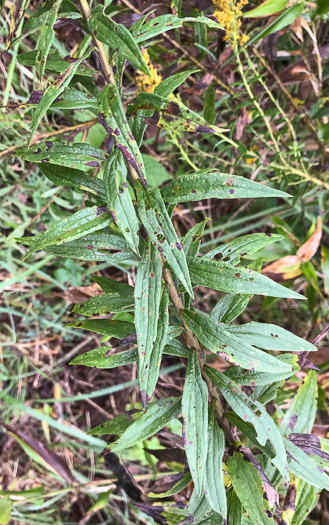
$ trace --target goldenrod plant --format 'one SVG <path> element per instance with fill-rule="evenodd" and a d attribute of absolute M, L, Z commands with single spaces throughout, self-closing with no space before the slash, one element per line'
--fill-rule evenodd
<path fill-rule="evenodd" d="M 202 246 L 201 239 L 209 227 L 206 214 L 182 234 L 177 228 L 175 209 L 182 213 L 182 203 L 194 213 L 194 205 L 212 199 L 220 202 L 220 210 L 233 203 L 263 202 L 266 209 L 275 206 L 289 211 L 298 200 L 299 184 L 304 192 L 320 191 L 318 215 L 323 213 L 329 183 L 315 167 L 319 157 L 307 157 L 295 131 L 303 120 L 299 112 L 296 124 L 261 75 L 252 50 L 255 43 L 272 31 L 281 31 L 299 17 L 315 16 L 311 3 L 266 0 L 261 6 L 258 2 L 216 0 L 203 12 L 185 8 L 184 2 L 173 1 L 167 14 L 147 9 L 142 13 L 129 2 L 104 2 L 47 0 L 42 6 L 17 0 L 12 7 L 7 49 L 32 35 L 38 35 L 36 47 L 18 55 L 18 63 L 35 71 L 34 88 L 27 100 L 19 101 L 13 111 L 31 115 L 26 143 L 13 151 L 16 158 L 38 166 L 39 172 L 63 192 L 69 187 L 72 196 L 87 194 L 77 212 L 68 207 L 58 220 L 50 219 L 44 232 L 18 238 L 26 262 L 42 250 L 45 258 L 60 257 L 132 270 L 126 283 L 98 273 L 93 278 L 100 293 L 74 305 L 75 320 L 66 327 L 102 335 L 102 345 L 73 358 L 71 366 L 114 369 L 136 364 L 137 383 L 131 382 L 137 397 L 124 412 L 109 420 L 102 411 L 103 422 L 88 431 L 72 434 L 71 425 L 60 429 L 82 441 L 97 458 L 102 458 L 118 479 L 120 495 L 113 484 L 103 494 L 84 474 L 60 461 L 54 452 L 22 432 L 18 425 L 4 424 L 33 460 L 51 468 L 64 486 L 49 493 L 54 499 L 66 494 L 89 494 L 94 502 L 87 514 L 90 519 L 110 510 L 106 523 L 214 524 L 223 525 L 297 525 L 321 522 L 307 521 L 322 491 L 329 490 L 329 439 L 312 433 L 318 406 L 317 375 L 309 356 L 318 349 L 312 342 L 282 327 L 285 319 L 278 317 L 276 323 L 244 322 L 247 306 L 259 297 L 297 309 L 312 294 L 289 278 L 318 274 L 310 269 L 323 232 L 321 219 L 309 234 L 296 249 L 297 273 L 282 269 L 283 279 L 272 279 L 277 263 L 262 271 L 262 256 L 273 249 L 278 264 L 284 254 L 275 253 L 276 243 L 287 242 L 285 221 L 276 221 L 283 235 L 269 232 L 237 233 L 234 223 L 226 241 L 213 237 Z M 211 78 L 206 87 L 206 108 L 202 114 L 199 101 L 189 100 L 185 93 L 197 94 L 206 74 L 201 62 L 184 55 L 166 75 L 166 55 L 184 50 L 179 31 L 185 27 L 189 38 L 199 38 L 199 51 L 212 58 L 214 47 L 207 49 L 207 33 L 220 37 L 235 68 L 232 86 Z M 30 492 L 0 491 L 0 523 L 22 523 L 19 505 L 32 503 L 31 512 L 48 496 L 47 487 L 32 487 Z M 156 181 L 144 149 L 155 136 L 162 138 L 161 148 L 172 146 L 181 166 L 163 182 Z M 143 475 L 136 486 L 131 480 L 121 486 L 125 455 L 135 448 L 147 455 L 155 485 L 142 487 Z M 70 121 L 70 132 L 79 132 L 78 138 L 65 140 L 54 133 L 37 134 L 46 119 L 54 118 L 57 110 Z M 78 30 L 81 38 L 68 55 L 56 31 L 67 18 Z M 181 370 L 183 383 L 159 388 L 159 378 L 167 361 L 166 375 Z M 243 124 L 230 121 L 230 107 L 236 99 L 243 109 Z M 96 145 L 87 141 L 88 132 L 101 125 L 104 139 Z M 211 310 L 200 308 L 200 288 L 212 294 Z M 19 402 L 16 409 L 39 419 L 41 412 Z M 267 24 L 263 27 L 253 27 L 249 36 L 244 21 L 249 17 Z M 52 411 L 41 413 L 44 425 L 55 425 Z M 244 144 L 241 138 L 250 121 L 256 122 Z M 197 79 L 188 92 L 182 89 L 190 77 Z M 79 112 L 88 110 L 89 119 L 78 120 Z M 167 465 L 160 473 L 153 457 Z M 6 390 L 4 399 L 10 407 L 14 400 Z M 298 383 L 292 396 L 286 385 Z M 166 437 L 160 442 L 156 439 L 166 427 Z M 244 88 L 247 98 L 239 100 L 239 90 Z M 217 88 L 222 90 L 217 103 L 214 98 Z M 115 509 L 123 503 L 121 519 Z M 230 104 L 221 112 L 222 100 Z M 55 402 L 61 402 L 57 388 Z M 263 162 L 265 148 L 269 159 Z"/>

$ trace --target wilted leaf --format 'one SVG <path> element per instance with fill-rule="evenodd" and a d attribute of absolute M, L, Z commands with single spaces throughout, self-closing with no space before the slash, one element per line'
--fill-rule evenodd
<path fill-rule="evenodd" d="M 10 426 L 4 423 L 2 424 L 13 436 L 32 459 L 61 476 L 67 483 L 72 484 L 74 481 L 74 477 L 67 465 L 54 451 L 48 449 L 42 442 L 35 439 L 19 430 L 17 430 Z"/>
<path fill-rule="evenodd" d="M 206 430 L 208 426 L 208 392 L 207 387 L 202 378 L 196 351 L 192 351 L 189 358 L 187 366 L 182 401 L 183 431 L 184 445 L 189 467 L 196 491 L 199 495 L 203 489 L 203 483 L 205 472 L 207 458 L 208 442 L 208 436 Z"/>
<path fill-rule="evenodd" d="M 284 438 L 285 447 L 289 456 L 289 471 L 313 486 L 319 489 L 324 489 L 329 490 L 329 478 L 325 472 L 300 448 L 294 444 L 289 439 Z"/>
<path fill-rule="evenodd" d="M 316 228 L 310 237 L 298 250 L 296 255 L 300 258 L 302 262 L 308 261 L 314 256 L 317 251 L 320 244 L 321 239 L 322 235 L 322 221 L 321 216 L 319 216 Z"/>
<path fill-rule="evenodd" d="M 185 474 L 181 473 L 161 477 L 150 489 L 147 495 L 150 498 L 165 498 L 170 497 L 178 493 L 184 489 L 190 482 L 192 478 L 189 472 Z"/>

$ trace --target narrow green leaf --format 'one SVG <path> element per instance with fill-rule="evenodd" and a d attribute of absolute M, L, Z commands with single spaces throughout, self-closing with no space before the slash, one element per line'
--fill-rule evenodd
<path fill-rule="evenodd" d="M 81 365 L 91 367 L 106 369 L 110 369 L 129 364 L 135 362 L 137 359 L 138 353 L 136 348 L 120 352 L 115 353 L 110 355 L 106 355 L 109 350 L 109 346 L 102 346 L 102 347 L 95 349 L 75 357 L 70 363 L 70 365 Z"/>
<path fill-rule="evenodd" d="M 206 465 L 204 483 L 204 488 L 206 497 L 212 509 L 219 514 L 225 519 L 227 514 L 227 505 L 222 466 L 223 457 L 225 450 L 225 436 L 223 430 L 219 428 L 216 419 L 214 401 L 212 401 L 209 406 L 208 421 L 208 448 Z"/>
<path fill-rule="evenodd" d="M 140 43 L 148 40 L 164 33 L 173 29 L 180 28 L 184 22 L 190 22 L 203 23 L 212 28 L 217 29 L 221 29 L 221 26 L 216 22 L 204 16 L 179 18 L 174 15 L 169 14 L 165 15 L 162 15 L 152 19 L 143 25 L 136 26 L 136 28 L 133 32 L 136 42 Z"/>
<path fill-rule="evenodd" d="M 188 70 L 178 73 L 174 74 L 160 82 L 154 89 L 154 93 L 162 97 L 168 97 L 178 87 L 185 82 L 189 76 L 198 72 L 200 70 Z"/>
<path fill-rule="evenodd" d="M 73 311 L 82 315 L 88 316 L 92 316 L 96 315 L 100 316 L 111 313 L 128 312 L 133 311 L 134 307 L 134 302 L 133 293 L 130 298 L 128 297 L 121 297 L 117 294 L 105 293 L 90 298 L 86 301 L 82 303 L 75 305 Z"/>
<path fill-rule="evenodd" d="M 66 326 L 70 327 L 79 328 L 96 332 L 105 335 L 109 337 L 114 337 L 118 339 L 123 339 L 131 335 L 135 332 L 135 328 L 134 324 L 130 322 L 124 321 L 105 319 L 93 319 L 91 320 L 77 321 Z"/>
<path fill-rule="evenodd" d="M 253 181 L 243 177 L 221 173 L 217 171 L 201 171 L 191 175 L 186 175 L 174 180 L 166 185 L 161 191 L 164 201 L 170 204 L 181 202 L 196 201 L 203 199 L 213 198 L 222 199 L 280 197 L 286 198 L 290 196 L 283 192 Z"/>
<path fill-rule="evenodd" d="M 203 489 L 203 485 L 206 466 L 208 445 L 208 436 L 206 430 L 208 426 L 208 390 L 205 383 L 202 378 L 196 350 L 192 351 L 189 358 L 187 366 L 182 401 L 183 431 L 184 446 L 188 462 L 189 467 L 196 491 L 199 495 Z"/>
<path fill-rule="evenodd" d="M 250 300 L 251 296 L 246 295 L 242 295 L 231 293 L 232 294 L 227 294 L 220 298 L 220 299 L 216 305 L 213 309 L 210 315 L 211 320 L 217 323 L 221 323 L 229 324 L 235 319 L 244 311 Z"/>
<path fill-rule="evenodd" d="M 228 130 L 210 125 L 204 118 L 180 102 L 174 101 L 170 101 L 165 97 L 160 96 L 154 93 L 149 93 L 141 92 L 137 97 L 133 106 L 129 106 L 129 112 L 132 114 L 141 109 L 154 110 L 153 115 L 145 119 L 150 123 L 169 130 L 208 133 L 216 133 Z"/>
<path fill-rule="evenodd" d="M 277 350 L 290 352 L 317 351 L 317 348 L 312 344 L 306 341 L 286 330 L 278 326 L 270 324 L 253 322 L 247 324 L 236 326 L 231 326 L 226 328 L 230 333 L 242 339 L 245 343 L 256 346 L 263 349 L 275 351 Z"/>
<path fill-rule="evenodd" d="M 164 353 L 168 355 L 171 355 L 181 357 L 188 358 L 191 352 L 191 350 L 190 350 L 178 340 L 171 340 L 168 344 L 168 341 L 164 349 Z"/>
<path fill-rule="evenodd" d="M 323 280 L 324 288 L 328 296 L 329 294 L 329 248 L 325 247 L 326 246 L 321 246 L 321 267 L 323 275 Z"/>
<path fill-rule="evenodd" d="M 154 345 L 156 340 L 160 307 L 162 266 L 155 248 L 150 242 L 146 247 L 142 258 L 138 268 L 135 287 L 135 320 L 137 336 L 138 352 L 138 373 L 139 385 L 144 402 L 146 402 L 150 362 L 154 349 Z"/>
<path fill-rule="evenodd" d="M 43 95 L 41 100 L 34 111 L 32 118 L 31 125 L 31 129 L 28 142 L 28 146 L 30 146 L 32 139 L 37 128 L 41 120 L 49 108 L 57 97 L 61 94 L 71 81 L 74 75 L 77 71 L 80 65 L 91 53 L 92 49 L 89 49 L 88 52 L 79 59 L 69 65 L 65 72 L 60 75 L 45 91 Z"/>
<path fill-rule="evenodd" d="M 163 290 L 159 310 L 159 315 L 157 325 L 157 335 L 152 347 L 152 352 L 150 356 L 149 365 L 147 371 L 147 385 L 146 389 L 147 397 L 151 397 L 155 389 L 158 380 L 162 355 L 167 339 L 169 316 L 169 310 L 168 306 L 169 302 L 169 293 L 166 285 Z"/>
<path fill-rule="evenodd" d="M 270 507 L 268 502 L 264 497 L 265 492 L 261 478 L 258 472 L 250 462 L 245 460 L 244 456 L 240 453 L 235 453 L 234 455 L 228 458 L 227 467 L 228 465 L 228 473 L 235 491 L 243 506 L 254 523 L 261 525 L 267 525 L 274 524 Z"/>
<path fill-rule="evenodd" d="M 288 0 L 267 0 L 254 9 L 246 12 L 242 16 L 249 18 L 253 18 L 267 16 L 271 15 L 280 11 L 284 9 L 288 3 Z"/>
<path fill-rule="evenodd" d="M 270 35 L 283 29 L 289 25 L 295 20 L 303 13 L 304 9 L 304 2 L 296 2 L 289 7 L 279 15 L 263 29 L 248 41 L 248 44 L 252 44 L 262 39 L 266 36 Z"/>
<path fill-rule="evenodd" d="M 51 225 L 47 231 L 40 235 L 36 236 L 27 253 L 25 258 L 36 251 L 42 249 L 47 246 L 54 244 L 58 245 L 71 240 L 77 239 L 84 235 L 86 235 L 98 230 L 102 229 L 110 224 L 111 220 L 110 214 L 105 206 L 101 207 L 94 206 L 89 208 L 85 208 L 77 212 L 71 216 L 61 220 Z"/>
<path fill-rule="evenodd" d="M 134 291 L 133 287 L 123 282 L 112 279 L 102 276 L 95 276 L 91 279 L 97 283 L 100 287 L 105 293 L 116 294 L 122 297 L 126 297 L 128 298 L 133 297 Z"/>
<path fill-rule="evenodd" d="M 134 420 L 142 415 L 142 411 L 137 411 L 132 415 L 125 413 L 121 414 L 118 416 L 95 427 L 88 431 L 88 435 L 95 435 L 112 434 L 121 435 L 134 421 Z"/>
<path fill-rule="evenodd" d="M 59 8 L 62 0 L 57 0 L 53 5 L 51 10 L 49 10 L 48 15 L 42 25 L 39 39 L 37 52 L 36 59 L 36 65 L 39 71 L 40 78 L 42 79 L 45 70 L 45 66 L 48 54 L 55 35 L 53 27 L 56 21 Z"/>
<path fill-rule="evenodd" d="M 150 75 L 149 69 L 137 44 L 135 39 L 124 25 L 116 23 L 105 15 L 98 11 L 98 5 L 92 12 L 88 25 L 91 31 L 95 35 L 97 39 L 109 46 L 125 59 L 130 61 L 135 67 L 142 71 L 147 75 Z"/>
<path fill-rule="evenodd" d="M 74 61 L 73 57 L 68 56 L 63 58 L 57 51 L 48 54 L 45 69 L 51 71 L 58 73 L 64 73 L 70 62 Z M 36 66 L 37 54 L 37 50 L 20 53 L 17 57 L 18 63 L 30 67 Z M 59 98 L 62 101 L 67 99 L 66 94 L 75 92 L 77 94 L 77 107 L 80 107 L 82 100 L 86 101 L 89 99 L 81 92 L 72 88 L 66 88 Z M 79 76 L 85 76 L 92 77 L 95 70 L 91 67 L 87 67 L 80 65 L 78 72 Z M 76 109 L 73 105 L 73 99 L 69 95 L 70 107 L 66 109 Z M 60 102 L 57 101 L 52 104 L 52 107 L 62 107 Z M 95 99 L 92 107 L 95 107 Z M 27 103 L 33 105 L 33 102 Z"/>
<path fill-rule="evenodd" d="M 315 419 L 317 407 L 317 399 L 318 391 L 316 374 L 314 370 L 311 370 L 305 378 L 302 385 L 298 389 L 297 395 L 295 395 L 292 403 L 286 412 L 280 424 L 280 431 L 282 435 L 289 435 L 291 432 L 296 433 L 311 433 Z"/>
<path fill-rule="evenodd" d="M 261 249 L 284 238 L 282 235 L 258 233 L 240 237 L 217 247 L 203 256 L 207 259 L 212 259 L 215 255 L 219 255 L 217 261 L 234 266 L 240 263 L 241 257 L 252 255 Z"/>
<path fill-rule="evenodd" d="M 60 165 L 72 168 L 88 169 L 91 167 L 99 167 L 107 157 L 104 151 L 87 144 L 82 144 L 76 143 L 70 146 L 57 142 L 47 141 L 36 144 L 30 148 L 23 148 L 16 150 L 16 155 L 21 157 L 30 162 L 40 162 Z"/>
<path fill-rule="evenodd" d="M 228 293 L 254 294 L 285 298 L 306 299 L 303 296 L 273 281 L 267 277 L 253 270 L 242 267 L 235 267 L 202 258 L 188 259 L 188 265 L 192 281 L 197 285 L 203 286 Z"/>
<path fill-rule="evenodd" d="M 241 503 L 235 491 L 233 489 L 232 491 L 229 502 L 229 523 L 231 523 L 235 525 L 241 525 L 242 521 L 242 517 L 243 511 Z"/>
<path fill-rule="evenodd" d="M 136 141 L 131 131 L 125 114 L 117 87 L 109 84 L 101 91 L 98 100 L 99 118 L 106 131 L 112 135 L 116 143 L 116 147 L 120 150 L 129 165 L 135 170 L 143 184 L 146 185 L 146 175 L 142 157 Z"/>
<path fill-rule="evenodd" d="M 82 191 L 86 191 L 93 195 L 97 195 L 104 204 L 106 200 L 103 182 L 99 179 L 96 178 L 91 175 L 87 174 L 80 170 L 70 168 L 61 166 L 60 167 L 49 163 L 42 162 L 40 165 L 41 170 L 50 181 L 59 186 L 65 186 L 74 188 Z"/>
<path fill-rule="evenodd" d="M 307 516 L 313 509 L 316 505 L 318 500 L 319 489 L 312 486 L 307 483 L 303 480 L 297 478 L 298 480 L 296 499 L 296 504 L 294 513 L 293 518 L 293 523 L 296 525 L 302 525 Z"/>
<path fill-rule="evenodd" d="M 103 177 L 107 203 L 110 212 L 114 221 L 120 230 L 122 234 L 133 251 L 139 255 L 139 223 L 129 190 L 128 189 L 125 174 L 125 166 L 121 166 L 120 160 L 118 157 L 118 152 L 114 152 L 107 160 L 104 167 Z M 122 178 L 122 185 L 120 185 L 119 180 L 120 174 Z"/>
<path fill-rule="evenodd" d="M 168 398 L 156 401 L 151 407 L 147 409 L 145 413 L 131 425 L 128 428 L 117 442 L 109 445 L 112 451 L 120 451 L 133 446 L 139 442 L 147 439 L 159 431 L 171 420 L 177 418 L 181 410 L 181 402 L 180 398 Z"/>
<path fill-rule="evenodd" d="M 11 512 L 14 501 L 7 496 L 0 498 L 0 525 L 8 525 L 11 519 Z"/>
<path fill-rule="evenodd" d="M 282 437 L 272 418 L 267 412 L 265 407 L 260 403 L 249 398 L 240 388 L 237 384 L 229 380 L 225 375 L 218 371 L 207 366 L 206 371 L 208 376 L 219 389 L 228 403 L 237 415 L 245 422 L 250 422 L 255 429 L 257 433 L 256 439 L 260 446 L 264 447 L 268 439 L 273 444 L 276 456 L 270 459 L 284 478 L 287 479 L 287 457 Z"/>
<path fill-rule="evenodd" d="M 182 244 L 184 252 L 187 257 L 195 257 L 198 255 L 200 246 L 201 238 L 203 234 L 205 226 L 209 219 L 210 218 L 206 218 L 205 220 L 193 226 L 186 234 L 182 240 Z"/>
<path fill-rule="evenodd" d="M 177 235 L 160 194 L 159 190 L 155 189 L 150 190 L 146 193 L 142 185 L 136 183 L 135 187 L 137 195 L 137 200 L 139 204 L 139 215 L 151 241 L 170 266 L 188 293 L 193 297 L 193 291 L 189 275 L 185 254 L 180 243 Z"/>
<path fill-rule="evenodd" d="M 226 371 L 225 375 L 240 385 L 249 386 L 258 386 L 269 385 L 278 381 L 281 381 L 292 376 L 300 369 L 298 365 L 298 356 L 295 354 L 285 354 L 276 356 L 277 359 L 293 366 L 290 371 L 278 371 L 273 373 L 267 372 L 248 371 L 244 372 L 238 367 L 233 367 Z"/>
<path fill-rule="evenodd" d="M 129 246 L 123 237 L 102 230 L 90 234 L 71 242 L 65 243 L 59 246 L 48 246 L 44 248 L 46 252 L 65 257 L 75 258 L 80 260 L 101 261 L 106 261 L 109 263 L 117 264 L 123 261 L 138 260 L 139 258 L 135 253 L 130 250 Z M 20 240 L 24 245 L 24 240 Z M 22 238 L 26 240 L 31 238 Z"/>
<path fill-rule="evenodd" d="M 279 360 L 275 357 L 252 346 L 230 333 L 229 328 L 215 323 L 210 318 L 198 313 L 187 310 L 182 310 L 182 316 L 186 323 L 204 346 L 212 352 L 246 369 L 267 372 L 291 372 L 292 366 Z"/>

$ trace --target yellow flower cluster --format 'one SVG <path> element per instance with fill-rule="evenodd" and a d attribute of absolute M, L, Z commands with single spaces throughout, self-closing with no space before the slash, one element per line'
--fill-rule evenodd
<path fill-rule="evenodd" d="M 241 22 L 240 18 L 242 14 L 242 9 L 248 2 L 248 0 L 240 0 L 236 2 L 228 0 L 212 0 L 215 7 L 214 17 L 216 18 L 218 22 L 226 31 L 225 40 L 229 40 L 231 44 L 238 43 L 242 46 L 246 44 L 249 38 L 246 34 L 240 34 Z"/>
<path fill-rule="evenodd" d="M 137 74 L 136 79 L 138 92 L 144 92 L 153 93 L 155 88 L 162 80 L 161 74 L 158 74 L 157 69 L 152 65 L 147 49 L 142 49 L 142 54 L 144 59 L 148 66 L 151 76 L 146 75 L 146 74 L 139 70 L 137 70 Z"/>

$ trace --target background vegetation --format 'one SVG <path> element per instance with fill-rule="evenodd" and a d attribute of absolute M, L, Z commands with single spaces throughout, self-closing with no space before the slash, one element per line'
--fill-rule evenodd
<path fill-rule="evenodd" d="M 188 517 L 183 507 L 192 495 L 192 483 L 155 506 L 162 494 L 171 489 L 186 466 L 182 458 L 181 422 L 171 422 L 154 437 L 118 454 L 101 455 L 101 436 L 88 435 L 86 431 L 125 412 L 140 409 L 136 363 L 113 369 L 89 368 L 80 364 L 69 364 L 74 357 L 107 343 L 108 337 L 69 326 L 80 319 L 73 306 L 99 294 L 100 289 L 93 276 L 106 277 L 132 285 L 136 278 L 136 261 L 94 262 L 63 258 L 40 250 L 24 261 L 28 249 L 16 239 L 44 232 L 55 221 L 69 216 L 86 205 L 87 193 L 48 179 L 37 163 L 22 158 L 19 150 L 27 144 L 38 95 L 64 71 L 72 58 L 81 58 L 90 48 L 92 38 L 83 30 L 73 1 L 52 2 L 47 21 L 38 27 L 33 16 L 41 8 L 37 2 L 21 2 L 3 1 L 1 24 L 0 90 L 2 95 L 0 161 L 1 274 L 0 406 L 2 422 L 37 440 L 20 448 L 12 435 L 3 430 L 0 443 L 1 451 L 0 523 L 56 524 L 61 523 L 177 523 Z M 180 239 L 200 221 L 206 220 L 199 252 L 206 253 L 221 243 L 252 233 L 281 234 L 282 240 L 246 257 L 244 263 L 262 265 L 264 273 L 306 297 L 305 301 L 255 296 L 239 318 L 239 324 L 253 321 L 277 324 L 319 347 L 309 358 L 319 369 L 316 377 L 306 369 L 261 394 L 269 412 L 278 422 L 285 415 L 307 375 L 312 388 L 301 401 L 300 413 L 314 436 L 326 437 L 329 431 L 328 408 L 328 369 L 329 251 L 327 219 L 329 179 L 328 7 L 325 0 L 314 2 L 267 2 L 263 12 L 247 13 L 261 4 L 256 1 L 237 4 L 236 32 L 230 33 L 233 6 L 226 1 L 164 2 L 152 5 L 147 1 L 122 1 L 101 3 L 116 22 L 129 28 L 145 14 L 154 17 L 172 13 L 181 18 L 205 16 L 221 24 L 222 29 L 189 21 L 150 40 L 142 54 L 151 71 L 151 79 L 130 64 L 124 69 L 122 99 L 125 108 L 135 100 L 137 90 L 151 93 L 159 82 L 181 72 L 183 80 L 175 92 L 175 97 L 212 124 L 230 131 L 211 134 L 163 129 L 149 123 L 141 149 L 149 183 L 158 187 L 178 176 L 198 170 L 216 169 L 263 183 L 291 194 L 291 199 L 274 198 L 223 200 L 207 199 L 175 206 L 172 220 Z M 67 144 L 86 143 L 110 153 L 114 143 L 91 108 L 77 104 L 71 83 L 72 104 L 51 106 L 35 131 L 32 144 L 58 138 Z M 290 489 L 280 487 L 280 510 L 274 517 L 275 523 L 329 523 L 328 495 L 293 479 Z M 155 398 L 182 395 L 186 361 L 167 354 L 164 358 Z M 210 313 L 222 294 L 207 288 L 197 287 L 194 304 L 196 311 Z M 104 85 L 101 63 L 94 50 L 83 74 L 74 80 L 88 91 L 88 66 L 93 66 L 93 81 L 100 90 Z M 35 447 L 41 442 L 65 461 L 80 483 L 79 489 L 71 490 L 69 474 Z M 224 360 L 211 358 L 211 366 L 220 371 L 227 370 Z M 229 524 L 251 523 L 242 515 L 230 516 Z M 234 437 L 248 447 L 250 442 L 237 433 Z M 167 501 L 176 501 L 175 516 Z M 114 430 L 104 440 L 115 441 Z M 50 18 L 57 8 L 59 17 Z M 230 480 L 224 476 L 229 491 Z"/>

